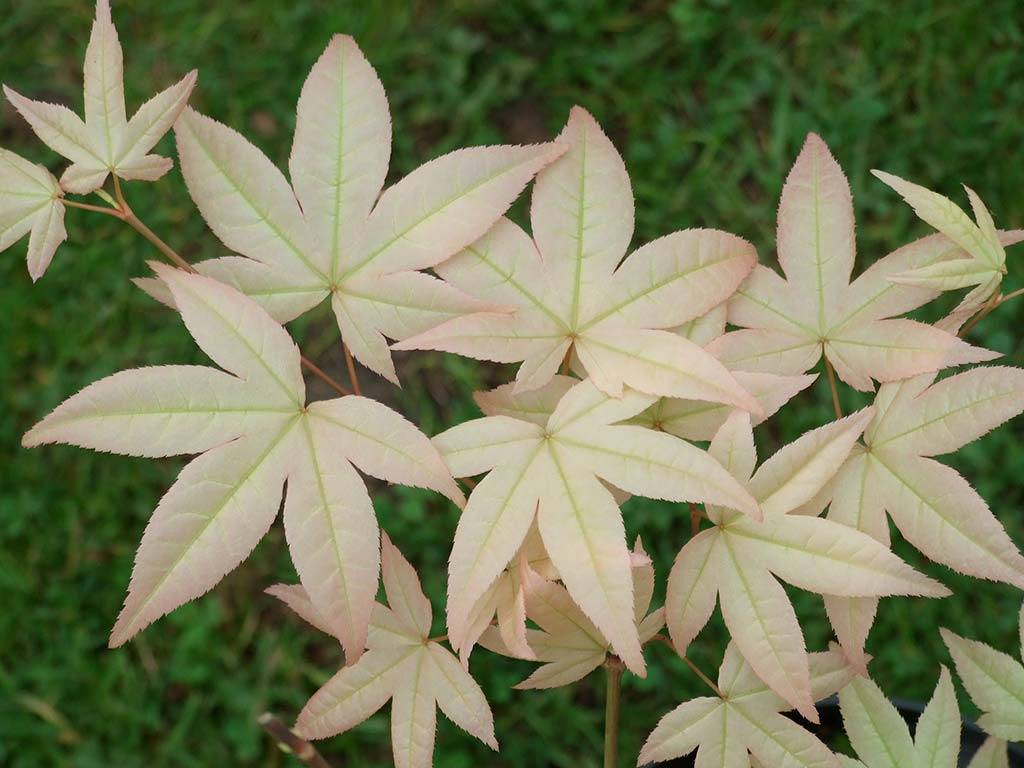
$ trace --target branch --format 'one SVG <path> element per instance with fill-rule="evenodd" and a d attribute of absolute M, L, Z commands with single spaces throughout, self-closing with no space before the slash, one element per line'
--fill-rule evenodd
<path fill-rule="evenodd" d="M 308 768 L 331 768 L 329 764 L 316 749 L 312 744 L 300 737 L 287 727 L 283 722 L 270 712 L 266 712 L 258 717 L 257 722 L 275 741 L 280 749 L 287 754 L 293 754 L 300 763 Z"/>

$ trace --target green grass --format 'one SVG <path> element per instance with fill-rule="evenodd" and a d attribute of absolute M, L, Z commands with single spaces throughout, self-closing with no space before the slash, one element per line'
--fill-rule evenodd
<path fill-rule="evenodd" d="M 1024 226 L 1020 117 L 1024 112 L 1024 21 L 1014 0 L 825 3 L 560 1 L 399 3 L 162 0 L 114 8 L 126 54 L 130 108 L 195 66 L 201 71 L 194 106 L 242 130 L 283 166 L 289 150 L 294 105 L 303 77 L 334 31 L 354 34 L 386 83 L 395 126 L 392 180 L 439 153 L 467 144 L 537 141 L 555 135 L 573 103 L 591 109 L 619 146 L 632 175 L 637 205 L 636 243 L 691 225 L 720 227 L 747 237 L 771 261 L 778 190 L 807 130 L 824 135 L 850 177 L 857 205 L 860 268 L 927 229 L 867 171 L 882 167 L 962 199 L 961 181 L 980 191 L 1003 226 Z M 22 243 L 0 256 L 0 764 L 7 766 L 269 766 L 293 764 L 269 744 L 253 720 L 265 708 L 290 717 L 339 663 L 340 653 L 261 594 L 264 585 L 294 577 L 279 527 L 213 593 L 161 620 L 123 650 L 105 650 L 107 632 L 120 607 L 135 547 L 149 514 L 183 462 L 126 459 L 61 446 L 25 452 L 18 436 L 60 400 L 103 375 L 138 365 L 202 361 L 180 323 L 128 283 L 157 252 L 119 222 L 70 210 L 69 236 L 46 277 L 33 287 L 24 268 Z M 508 690 L 529 666 L 479 652 L 473 666 L 494 708 L 502 751 L 497 758 L 444 721 L 438 739 L 439 766 L 594 766 L 601 750 L 602 680 L 597 674 L 575 688 L 534 694 Z M 1014 589 L 963 578 L 926 563 L 900 540 L 896 551 L 957 591 L 950 600 L 885 600 L 871 642 L 876 676 L 891 695 L 926 698 L 947 656 L 935 631 L 941 625 L 1012 650 L 1020 595 Z M 81 61 L 92 11 L 85 0 L 37 0 L 16 4 L 0 18 L 0 74 L 27 95 L 80 106 Z M 511 372 L 437 354 L 400 355 L 403 391 L 375 383 L 372 391 L 433 433 L 474 413 L 470 391 L 508 378 Z M 438 496 L 381 487 L 375 497 L 381 523 L 420 569 L 440 617 L 446 555 L 458 513 Z M 977 485 L 1017 541 L 1024 541 L 1021 426 L 1007 426 L 961 452 L 953 463 Z M 622 741 L 626 765 L 662 712 L 700 692 L 699 682 L 658 646 L 647 680 L 625 679 Z M 176 171 L 157 185 L 131 184 L 126 191 L 141 217 L 193 260 L 224 253 L 197 214 Z M 643 533 L 662 578 L 687 534 L 688 516 L 674 506 L 634 500 L 625 509 L 630 534 Z M 322 748 L 336 766 L 390 765 L 386 713 Z M 829 419 L 827 390 L 816 384 L 762 432 L 768 450 Z M 990 316 L 974 337 L 1021 365 L 1022 302 Z M 323 311 L 293 325 L 303 349 L 341 376 L 337 330 Z M 7 106 L 0 108 L 0 144 L 59 170 L 61 166 Z M 819 598 L 800 594 L 796 600 L 810 647 L 821 648 L 829 636 Z M 693 649 L 696 662 L 709 671 L 719 662 L 725 633 L 717 616 Z M 1019 250 L 1010 254 L 1009 289 L 1020 287 Z"/>

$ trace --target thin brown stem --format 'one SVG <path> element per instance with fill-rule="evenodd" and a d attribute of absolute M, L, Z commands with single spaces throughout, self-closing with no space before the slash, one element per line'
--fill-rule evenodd
<path fill-rule="evenodd" d="M 195 272 L 194 268 L 146 225 L 136 217 L 129 207 L 124 211 L 123 220 L 152 244 L 170 261 L 176 266 L 188 272 Z"/>
<path fill-rule="evenodd" d="M 607 676 L 606 695 L 604 751 L 604 768 L 618 768 L 618 750 L 621 703 L 621 680 L 624 669 L 623 662 L 616 656 L 610 655 L 605 663 Z"/>
<path fill-rule="evenodd" d="M 654 634 L 648 642 L 656 641 L 664 644 L 675 652 L 687 665 L 715 694 L 721 698 L 726 698 L 724 692 L 691 660 L 685 654 L 679 653 L 671 639 L 667 636 L 660 634 Z"/>
<path fill-rule="evenodd" d="M 123 214 L 120 210 L 112 208 L 79 202 L 64 198 L 60 200 L 61 204 L 70 207 L 103 214 L 111 216 L 120 219 L 124 218 Z"/>
<path fill-rule="evenodd" d="M 258 717 L 257 722 L 274 740 L 279 748 L 285 753 L 293 754 L 300 763 L 308 768 L 331 768 L 329 764 L 316 749 L 313 745 L 296 734 L 290 729 L 278 718 L 271 713 L 267 712 Z"/>
<path fill-rule="evenodd" d="M 689 504 L 691 528 L 691 536 L 695 536 L 699 533 L 700 527 L 701 512 L 695 504 L 691 502 Z"/>
<path fill-rule="evenodd" d="M 353 357 L 347 345 L 343 343 L 343 347 L 347 370 L 353 392 L 358 396 L 362 394 L 355 366 Z"/>
<path fill-rule="evenodd" d="M 308 369 L 311 373 L 319 378 L 340 394 L 344 396 L 351 395 L 352 392 L 334 379 L 325 372 L 314 363 L 303 355 L 300 358 L 302 365 Z"/>
<path fill-rule="evenodd" d="M 836 418 L 840 420 L 843 416 L 842 408 L 840 404 L 835 373 L 831 363 L 826 356 L 824 362 L 831 393 L 833 406 Z"/>
<path fill-rule="evenodd" d="M 965 323 L 958 334 L 959 337 L 965 338 L 969 332 L 975 328 L 981 320 L 1001 305 L 1019 296 L 1024 295 L 1024 287 L 1011 292 L 1005 295 L 998 294 L 985 303 L 978 312 Z"/>

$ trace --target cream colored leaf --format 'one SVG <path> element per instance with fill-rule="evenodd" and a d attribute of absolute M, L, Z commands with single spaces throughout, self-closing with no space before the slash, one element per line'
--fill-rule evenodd
<path fill-rule="evenodd" d="M 1009 768 L 1007 749 L 1007 741 L 990 736 L 986 739 L 968 764 L 968 768 Z"/>
<path fill-rule="evenodd" d="M 313 279 L 248 258 L 229 256 L 197 262 L 194 266 L 198 272 L 235 288 L 257 302 L 279 323 L 289 322 L 322 302 L 329 293 L 326 288 Z"/>
<path fill-rule="evenodd" d="M 228 572 L 246 558 L 271 525 L 280 505 L 281 494 L 295 440 L 294 417 L 284 417 L 281 425 L 210 450 L 187 465 L 155 510 L 140 544 L 125 604 L 110 635 L 110 646 L 119 646 L 164 614 L 208 591 Z"/>
<path fill-rule="evenodd" d="M 55 198 L 46 205 L 35 220 L 30 231 L 26 260 L 30 276 L 35 282 L 45 273 L 57 249 L 68 238 L 64 223 L 65 206 Z"/>
<path fill-rule="evenodd" d="M 680 653 L 685 653 L 688 646 L 709 620 L 715 606 L 718 593 L 720 558 L 718 530 L 705 530 L 690 540 L 678 553 L 668 579 L 665 603 L 667 626 L 674 645 Z"/>
<path fill-rule="evenodd" d="M 65 443 L 96 450 L 139 456 L 158 457 L 202 452 L 231 441 L 242 435 L 285 419 L 294 409 L 271 402 L 262 406 L 244 381 L 211 368 L 195 366 L 155 366 L 119 372 L 92 384 L 66 400 L 24 436 L 22 443 L 26 448 L 51 443 Z"/>
<path fill-rule="evenodd" d="M 641 750 L 637 765 L 642 765 L 653 762 L 661 762 L 685 756 L 697 748 L 704 740 L 713 738 L 717 734 L 716 726 L 720 726 L 721 712 L 724 705 L 721 700 L 716 698 L 703 697 L 687 701 L 662 718 L 647 739 Z"/>
<path fill-rule="evenodd" d="M 544 437 L 544 429 L 534 423 L 503 415 L 472 420 L 458 425 L 433 438 L 432 442 L 455 477 L 471 477 L 491 470 L 503 463 L 517 463 L 535 453 Z"/>
<path fill-rule="evenodd" d="M 932 697 L 918 721 L 915 732 L 916 768 L 957 768 L 960 748 L 961 717 L 954 687 L 948 670 L 944 665 L 941 669 L 940 677 Z"/>
<path fill-rule="evenodd" d="M 304 420 L 297 451 L 303 458 L 295 462 L 295 468 L 289 475 L 284 514 L 285 529 L 290 553 L 303 585 L 318 613 L 325 618 L 331 628 L 330 633 L 341 641 L 349 665 L 357 661 L 365 645 L 380 574 L 379 534 L 372 504 L 362 480 L 341 453 L 337 452 L 325 432 L 314 429 L 309 420 Z"/>
<path fill-rule="evenodd" d="M 132 167 L 132 161 L 136 162 L 144 158 L 173 125 L 184 108 L 198 79 L 197 70 L 192 70 L 178 83 L 155 95 L 140 107 L 127 123 L 115 152 L 114 159 L 120 175 L 124 173 L 126 166 Z"/>
<path fill-rule="evenodd" d="M 207 277 L 195 275 L 155 263 L 151 267 L 169 287 L 186 326 L 198 345 L 214 362 L 265 392 L 268 401 L 278 405 L 300 405 L 304 402 L 305 388 L 301 373 L 298 349 L 286 331 L 257 305 L 233 289 Z"/>
<path fill-rule="evenodd" d="M 499 747 L 494 734 L 493 717 L 483 693 L 471 676 L 466 672 L 452 654 L 435 642 L 427 645 L 427 662 L 430 666 L 427 673 L 430 677 L 429 683 L 438 706 L 446 716 L 460 727 L 496 751 Z"/>
<path fill-rule="evenodd" d="M 465 499 L 434 446 L 427 437 L 407 419 L 384 405 L 366 397 L 349 396 L 311 404 L 307 411 L 315 432 L 327 443 L 333 442 L 334 450 L 341 450 L 360 470 L 380 479 L 409 486 L 428 488 L 443 494 L 462 507 Z"/>
<path fill-rule="evenodd" d="M 381 555 L 382 579 L 390 608 L 408 627 L 425 639 L 429 633 L 432 620 L 432 609 L 429 601 L 424 594 L 418 577 L 415 571 L 401 553 L 391 542 L 386 533 L 382 533 L 381 542 Z"/>
<path fill-rule="evenodd" d="M 93 146 L 101 150 L 104 159 L 112 168 L 115 153 L 127 122 L 124 98 L 122 50 L 112 20 L 108 0 L 97 0 L 96 15 L 85 56 L 84 69 L 84 92 L 85 120 L 93 140 Z"/>
<path fill-rule="evenodd" d="M 283 175 L 263 153 L 236 131 L 187 107 L 174 125 L 182 171 L 192 197 L 207 223 L 221 241 L 234 251 L 268 265 L 326 282 L 329 265 L 310 234 L 292 189 Z"/>
<path fill-rule="evenodd" d="M 333 631 L 325 617 L 319 613 L 305 589 L 301 584 L 287 584 L 279 583 L 265 589 L 265 593 L 276 598 L 286 605 L 299 617 L 315 628 L 328 635 L 333 636 Z"/>
<path fill-rule="evenodd" d="M 777 452 L 761 465 L 750 480 L 750 491 L 758 501 L 765 517 L 770 518 L 782 515 L 809 501 L 836 473 L 848 456 L 853 446 L 874 416 L 873 408 L 866 408 L 845 418 L 806 433 Z"/>
<path fill-rule="evenodd" d="M 326 258 L 326 271 L 333 281 L 354 259 L 355 238 L 364 226 L 385 179 L 391 147 L 391 124 L 387 99 L 379 78 L 353 39 L 346 35 L 335 35 L 308 75 L 298 101 L 295 133 L 289 164 L 296 194 L 312 234 Z"/>
<path fill-rule="evenodd" d="M 941 635 L 953 659 L 959 676 L 972 700 L 984 712 L 978 724 L 989 733 L 999 738 L 1017 741 L 1024 740 L 1024 667 L 1015 659 L 982 643 L 963 638 L 945 629 L 940 629 Z"/>
<path fill-rule="evenodd" d="M 382 707 L 400 686 L 409 684 L 406 677 L 410 662 L 417 661 L 428 652 L 421 646 L 411 646 L 397 653 L 382 649 L 373 649 L 364 654 L 356 665 L 342 668 L 312 697 L 298 716 L 296 731 L 305 738 L 318 739 L 342 733 L 361 723 Z"/>
<path fill-rule="evenodd" d="M 108 165 L 102 156 L 103 150 L 95 145 L 86 124 L 73 112 L 64 106 L 31 100 L 27 98 L 5 85 L 3 89 L 7 99 L 29 124 L 38 137 L 50 148 L 77 164 L 94 170 L 103 169 L 103 179 Z M 96 186 L 103 184 L 101 179 Z"/>
<path fill-rule="evenodd" d="M 507 384 L 488 391 L 474 393 L 474 400 L 483 412 L 489 416 L 503 415 L 545 426 L 561 399 L 579 381 L 569 376 L 555 376 L 549 383 L 540 388 L 523 392 L 516 392 L 513 384 Z"/>
<path fill-rule="evenodd" d="M 845 730 L 856 752 L 869 768 L 898 768 L 917 765 L 915 747 L 908 728 L 901 715 L 873 681 L 859 676 L 838 693 Z"/>
<path fill-rule="evenodd" d="M 344 273 L 344 278 L 366 269 L 378 274 L 433 266 L 457 253 L 487 232 L 539 170 L 556 159 L 564 150 L 559 145 L 542 144 L 522 147 L 502 146 L 461 149 L 427 163 L 384 192 L 368 219 L 360 241 L 360 250 Z"/>

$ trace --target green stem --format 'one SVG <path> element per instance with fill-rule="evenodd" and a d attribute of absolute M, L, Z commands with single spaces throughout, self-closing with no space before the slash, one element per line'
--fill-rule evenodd
<path fill-rule="evenodd" d="M 824 362 L 831 393 L 833 406 L 836 418 L 841 419 L 843 415 L 839 399 L 836 378 L 834 370 L 828 358 L 824 357 Z"/>
<path fill-rule="evenodd" d="M 620 702 L 621 682 L 624 666 L 620 659 L 615 656 L 610 656 L 605 663 L 607 675 L 604 752 L 604 768 L 617 768 L 618 762 L 618 745 L 620 714 Z"/>

